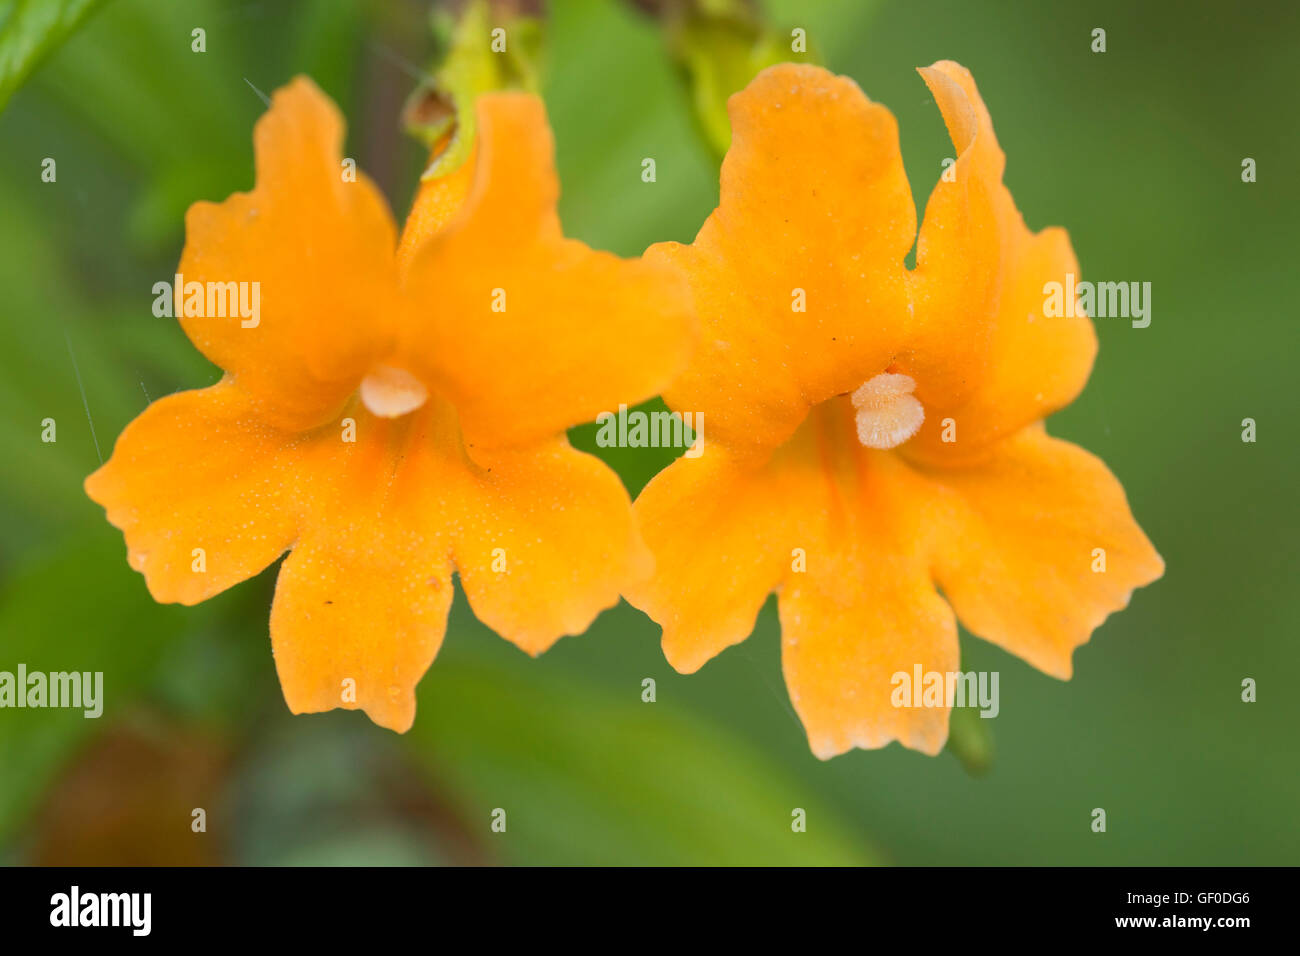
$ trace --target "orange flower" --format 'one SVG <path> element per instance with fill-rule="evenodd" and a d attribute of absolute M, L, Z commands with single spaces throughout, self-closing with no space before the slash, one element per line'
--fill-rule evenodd
<path fill-rule="evenodd" d="M 629 589 L 628 598 L 663 626 L 663 648 L 674 668 L 689 673 L 749 634 L 768 593 L 778 589 L 785 679 L 814 751 L 822 758 L 895 740 L 933 755 L 947 740 L 948 708 L 894 706 L 895 675 L 958 671 L 957 614 L 970 630 L 1054 676 L 1069 679 L 1072 651 L 1138 587 L 1159 578 L 1164 565 L 1130 515 L 1121 486 L 1096 457 L 1046 434 L 1041 420 L 1080 393 L 1095 357 L 1096 337 L 1088 317 L 1044 318 L 1043 285 L 1079 271 L 1067 236 L 1060 228 L 1030 233 L 1001 180 L 1005 159 L 971 75 L 955 62 L 920 70 L 939 106 L 958 154 L 952 178 L 937 184 L 926 208 L 914 271 L 903 266 L 917 225 L 891 113 L 865 97 L 852 81 L 817 68 L 786 64 L 767 69 L 729 103 L 734 138 L 722 170 L 720 203 L 692 245 L 660 244 L 645 259 L 675 265 L 689 278 L 702 322 L 701 348 L 664 396 L 673 408 L 707 414 L 713 442 L 699 459 L 681 458 L 648 485 L 634 507 L 657 564 L 654 578 Z"/>
<path fill-rule="evenodd" d="M 125 534 L 130 559 L 158 601 L 195 604 L 261 571 L 287 550 L 271 611 L 272 647 L 287 703 L 294 713 L 361 707 L 379 724 L 402 732 L 414 721 L 414 687 L 439 650 L 452 597 L 454 569 L 478 618 L 532 655 L 564 635 L 582 632 L 630 579 L 650 571 L 620 479 L 599 460 L 571 449 L 564 430 L 622 402 L 640 401 L 658 392 L 684 360 L 692 322 L 685 288 L 666 266 L 619 259 L 563 237 L 556 211 L 558 186 L 544 106 L 535 96 L 501 93 L 479 98 L 476 153 L 458 172 L 423 183 L 401 240 L 379 190 L 342 159 L 343 121 L 336 107 L 309 81 L 300 77 L 278 92 L 255 128 L 256 187 L 221 203 L 192 205 L 179 271 L 186 291 L 229 282 L 259 282 L 260 316 L 183 315 L 180 322 L 195 345 L 227 373 L 218 385 L 157 400 L 122 433 L 111 460 L 86 480 L 86 491 Z"/>

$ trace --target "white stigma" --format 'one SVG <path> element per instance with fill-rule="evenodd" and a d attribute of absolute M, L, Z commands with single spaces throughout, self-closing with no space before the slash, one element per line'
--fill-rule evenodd
<path fill-rule="evenodd" d="M 422 383 L 410 373 L 402 369 L 380 365 L 364 378 L 360 386 L 360 396 L 367 409 L 377 416 L 388 418 L 400 417 L 421 407 L 427 399 L 427 391 Z"/>
<path fill-rule="evenodd" d="M 909 375 L 895 373 L 880 373 L 852 392 L 851 401 L 856 411 L 856 424 L 859 440 L 865 447 L 884 450 L 896 447 L 914 436 L 924 421 L 924 408 L 913 393 L 916 383 Z"/>

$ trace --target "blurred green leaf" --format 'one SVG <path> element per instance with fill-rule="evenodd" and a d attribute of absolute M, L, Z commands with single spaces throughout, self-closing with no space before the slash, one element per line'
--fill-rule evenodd
<path fill-rule="evenodd" d="M 878 862 L 863 840 L 801 782 L 787 777 L 743 741 L 666 702 L 642 702 L 640 686 L 629 686 L 621 696 L 586 682 L 549 675 L 534 665 L 523 678 L 502 667 L 458 658 L 439 662 L 420 687 L 418 721 L 408 737 L 438 780 L 454 782 L 458 793 L 474 803 L 461 809 L 487 833 L 494 808 L 507 810 L 507 832 L 490 836 L 502 857 L 513 863 L 537 864 L 756 865 L 857 865 Z M 794 809 L 806 811 L 807 832 L 792 832 Z"/>
<path fill-rule="evenodd" d="M 430 827 L 429 801 L 411 768 L 400 738 L 365 721 L 340 712 L 312 717 L 290 717 L 281 702 L 274 717 L 263 714 L 230 788 L 231 854 L 241 865 L 427 865 L 457 862 L 448 852 L 438 830 Z"/>
<path fill-rule="evenodd" d="M 75 544 L 9 578 L 0 594 L 0 670 L 14 673 L 21 662 L 29 672 L 102 672 L 103 713 L 99 718 L 88 718 L 78 709 L 5 709 L 0 715 L 0 842 L 9 840 L 25 814 L 75 746 L 105 723 L 123 715 L 151 677 L 163 652 L 197 613 L 194 609 L 157 605 L 147 592 L 142 578 L 127 566 L 121 534 L 106 524 L 85 529 Z"/>
<path fill-rule="evenodd" d="M 44 56 L 70 35 L 103 0 L 0 0 L 0 110 Z"/>
<path fill-rule="evenodd" d="M 669 239 L 690 242 L 717 201 L 718 177 L 716 162 L 695 131 L 684 88 L 673 72 L 658 25 L 625 4 L 553 4 L 547 24 L 547 56 L 557 67 L 546 72 L 544 94 L 556 142 L 558 168 L 562 185 L 560 211 L 566 234 L 621 255 L 638 255 L 652 242 Z M 656 160 L 658 181 L 649 184 L 641 179 L 645 158 Z M 601 96 L 592 96 L 592 77 L 601 77 Z"/>
<path fill-rule="evenodd" d="M 0 406 L 7 412 L 0 420 L 0 444 L 7 466 L 0 471 L 0 487 L 12 514 L 0 526 L 0 556 L 30 541 L 32 530 L 50 531 L 84 521 L 94 510 L 82 492 L 82 481 L 109 453 L 120 429 L 147 404 L 133 370 L 125 370 L 114 339 L 123 326 L 95 316 L 81 296 L 82 287 L 68 282 L 68 276 L 79 274 L 44 215 L 59 196 L 57 184 L 42 184 L 34 174 L 24 181 L 0 180 L 0 207 L 5 210 L 5 229 L 0 230 L 0 288 L 5 289 L 0 315 L 6 345 L 0 352 Z M 57 441 L 47 443 L 41 439 L 45 419 L 55 420 Z M 141 294 L 143 321 L 149 317 L 146 295 Z"/>

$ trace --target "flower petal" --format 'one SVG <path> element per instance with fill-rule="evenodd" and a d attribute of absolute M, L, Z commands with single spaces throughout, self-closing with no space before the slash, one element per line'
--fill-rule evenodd
<path fill-rule="evenodd" d="M 477 448 L 515 446 L 537 442 L 625 403 L 632 404 L 657 394 L 685 361 L 693 339 L 693 317 L 684 283 L 670 268 L 640 260 L 624 260 L 562 237 L 555 206 L 558 195 L 552 140 L 541 99 L 526 94 L 489 94 L 478 100 L 479 133 L 474 183 L 456 218 L 426 241 L 406 264 L 406 291 L 429 313 L 409 329 L 401 348 L 412 368 L 443 388 L 456 405 L 468 444 Z"/>
<path fill-rule="evenodd" d="M 617 603 L 623 586 L 648 575 L 653 565 L 633 523 L 630 500 L 618 477 L 601 460 L 573 449 L 563 437 L 531 449 L 479 455 L 479 465 L 467 478 L 467 486 L 455 518 L 456 540 L 454 557 L 466 595 L 478 619 L 531 655 L 543 652 L 561 636 L 583 633 L 601 611 Z"/>
<path fill-rule="evenodd" d="M 933 756 L 947 740 L 949 706 L 944 699 L 935 706 L 898 706 L 894 676 L 957 672 L 960 661 L 955 615 L 933 586 L 929 563 L 930 532 L 918 496 L 926 491 L 894 454 L 861 448 L 853 442 L 853 411 L 845 399 L 817 409 L 807 426 L 819 434 L 826 520 L 824 537 L 809 544 L 807 572 L 788 574 L 778 599 L 782 629 L 783 668 L 792 703 L 805 726 L 813 752 L 824 760 L 855 747 L 879 748 L 893 740 Z"/>
<path fill-rule="evenodd" d="M 801 550 L 805 553 L 811 542 L 824 538 L 825 511 L 821 509 L 823 480 L 809 433 L 801 432 L 771 461 L 761 465 L 745 460 L 737 461 L 719 447 L 710 447 L 700 458 L 680 458 L 654 478 L 639 495 L 634 506 L 639 526 L 655 560 L 655 575 L 625 589 L 626 598 L 663 627 L 663 654 L 677 671 L 690 674 L 726 648 L 748 638 L 766 598 L 786 577 Z"/>
<path fill-rule="evenodd" d="M 946 699 L 937 706 L 896 706 L 896 674 L 947 674 L 959 671 L 960 657 L 955 617 L 949 605 L 936 593 L 923 558 L 889 526 L 887 515 L 876 514 L 867 520 L 867 538 L 837 537 L 811 555 L 808 574 L 791 576 L 779 599 L 785 678 L 793 704 L 804 725 L 813 753 L 824 760 L 853 748 L 881 748 L 893 740 L 930 755 L 939 753 L 947 739 L 949 707 Z"/>
<path fill-rule="evenodd" d="M 900 365 L 919 382 L 918 394 L 928 413 L 920 433 L 906 447 L 906 455 L 921 460 L 954 462 L 1070 403 L 1087 381 L 1098 345 L 1088 316 L 1044 317 L 1044 285 L 1080 272 L 1066 232 L 1055 228 L 1031 234 L 1002 180 L 1006 160 L 993 132 L 991 119 L 969 72 L 956 63 L 942 61 L 920 71 L 942 112 L 958 155 L 951 181 L 941 179 L 930 196 L 921 228 L 912 289 L 919 324 L 911 352 Z M 956 422 L 956 442 L 942 442 L 945 420 Z"/>
<path fill-rule="evenodd" d="M 292 492 L 296 455 L 291 437 L 262 424 L 251 399 L 227 380 L 206 389 L 178 393 L 155 401 L 123 431 L 108 462 L 85 480 L 86 495 L 106 509 L 108 520 L 124 532 L 131 566 L 143 573 L 155 600 L 193 605 L 253 576 L 274 562 L 294 541 L 299 523 Z"/>
<path fill-rule="evenodd" d="M 1131 516 L 1122 487 L 1101 460 L 1076 446 L 1049 436 L 1037 426 L 1005 440 L 983 464 L 969 467 L 933 469 L 926 473 L 942 495 L 944 529 L 936 538 L 935 574 L 965 627 L 1049 674 L 1068 680 L 1072 672 L 1071 655 L 1111 613 L 1127 606 L 1133 590 L 1161 577 L 1165 564 Z M 1102 566 L 1094 549 L 1104 549 L 1104 571 L 1094 570 Z"/>
<path fill-rule="evenodd" d="M 246 320 L 227 304 L 224 315 L 184 316 L 180 321 L 194 344 L 261 403 L 266 421 L 286 427 L 309 428 L 334 418 L 368 366 L 392 348 L 393 326 L 402 307 L 396 296 L 395 226 L 381 193 L 362 173 L 346 177 L 342 162 L 343 120 L 337 108 L 307 78 L 299 77 L 273 95 L 270 108 L 255 126 L 256 186 L 250 193 L 234 194 L 221 204 L 195 203 L 186 216 L 187 240 L 178 270 L 185 283 L 246 283 L 251 306 L 252 283 L 258 283 L 258 314 Z"/>
<path fill-rule="evenodd" d="M 421 180 L 414 200 L 403 227 L 397 253 L 399 269 L 404 279 L 411 264 L 422 250 L 449 224 L 455 221 L 476 180 L 476 151 L 472 151 L 465 161 L 457 168 L 447 173 Z"/>
<path fill-rule="evenodd" d="M 651 248 L 646 258 L 674 264 L 687 275 L 702 324 L 701 345 L 687 369 L 664 395 L 674 409 L 706 412 L 715 439 L 738 449 L 773 448 L 794 432 L 812 405 L 855 388 L 881 370 L 900 347 L 911 319 L 904 259 L 915 237 L 915 211 L 899 152 L 896 120 L 886 108 L 869 101 L 851 80 L 812 66 L 784 64 L 766 69 L 729 102 L 733 141 L 722 167 L 720 203 L 690 247 L 668 242 Z"/>
<path fill-rule="evenodd" d="M 449 537 L 445 529 L 445 500 L 454 481 L 455 442 L 454 417 L 446 405 L 434 401 L 419 412 L 396 419 L 377 418 L 355 404 L 347 409 L 356 424 L 355 442 L 344 442 L 334 433 L 313 444 L 304 460 L 303 502 L 308 515 L 302 537 L 282 566 L 271 611 L 270 628 L 277 669 L 288 706 L 295 714 L 340 708 L 365 710 L 374 722 L 403 733 L 415 717 L 414 689 L 440 649 L 453 592 Z"/>
<path fill-rule="evenodd" d="M 375 723 L 401 733 L 410 728 L 415 716 L 415 686 L 430 666 L 442 642 L 453 592 L 450 563 L 445 554 L 426 547 L 419 534 L 406 528 L 402 516 L 384 509 L 355 511 L 352 523 L 326 527 L 303 538 L 282 566 L 271 613 L 272 645 L 285 698 L 292 713 L 320 712 L 339 707 L 364 710 Z"/>

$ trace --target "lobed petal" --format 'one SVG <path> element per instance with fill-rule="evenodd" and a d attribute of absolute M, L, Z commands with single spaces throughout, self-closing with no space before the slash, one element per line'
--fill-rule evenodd
<path fill-rule="evenodd" d="M 402 231 L 397 252 L 399 270 L 404 282 L 412 262 L 417 259 L 421 251 L 435 239 L 447 225 L 455 221 L 476 182 L 477 150 L 471 150 L 470 154 L 460 166 L 450 172 L 421 179 Z M 431 162 L 437 157 L 439 146 L 435 148 Z"/>
<path fill-rule="evenodd" d="M 288 707 L 297 714 L 337 708 L 362 709 L 378 724 L 403 733 L 415 718 L 415 688 L 441 646 L 453 592 L 450 536 L 447 527 L 447 499 L 460 500 L 454 488 L 459 450 L 452 410 L 436 398 L 418 412 L 397 419 L 374 417 L 355 401 L 347 410 L 355 441 L 342 441 L 340 431 L 328 429 L 303 453 L 299 493 L 305 518 L 302 537 L 282 566 L 271 611 L 270 629 L 276 664 Z"/>
<path fill-rule="evenodd" d="M 907 747 L 935 756 L 946 744 L 950 708 L 946 699 L 936 707 L 899 705 L 900 675 L 950 674 L 959 670 L 960 658 L 956 622 L 951 608 L 937 593 L 921 558 L 881 522 L 861 540 L 830 541 L 816 556 L 816 570 L 790 579 L 779 599 L 783 669 L 791 701 L 806 730 L 813 753 L 824 760 L 855 748 L 877 749 L 895 740 Z M 905 693 L 902 701 L 914 703 Z"/>
<path fill-rule="evenodd" d="M 256 184 L 252 192 L 232 195 L 222 203 L 195 202 L 186 215 L 186 242 L 178 269 L 185 283 L 258 283 L 259 315 L 246 320 L 239 314 L 181 317 L 181 324 L 195 345 L 258 401 L 265 421 L 287 428 L 308 429 L 334 419 L 370 364 L 390 350 L 402 307 L 396 293 L 396 228 L 380 191 L 359 171 L 345 179 L 342 152 L 344 125 L 339 109 L 309 80 L 301 76 L 273 94 L 269 110 L 255 126 Z"/>
<path fill-rule="evenodd" d="M 851 80 L 808 65 L 780 64 L 764 71 L 729 101 L 733 141 L 722 166 L 720 202 L 691 246 L 663 243 L 646 252 L 648 260 L 670 264 L 686 274 L 702 324 L 700 348 L 664 396 L 675 409 L 707 412 L 716 439 L 738 450 L 773 449 L 793 433 L 813 405 L 853 389 L 885 367 L 905 339 L 912 324 L 904 259 L 915 236 L 915 213 L 899 150 L 896 120 L 886 108 L 869 101 Z"/>
<path fill-rule="evenodd" d="M 1101 460 L 1075 445 L 1050 437 L 1039 427 L 1027 429 L 999 444 L 987 461 L 972 467 L 931 469 L 924 473 L 935 486 L 931 496 L 943 509 L 935 515 L 944 525 L 935 539 L 935 576 L 964 625 L 973 633 L 1006 649 L 1044 672 L 1066 680 L 1072 675 L 1072 650 L 1086 642 L 1110 613 L 1126 608 L 1133 590 L 1161 577 L 1165 565 L 1131 515 L 1122 487 Z"/>
<path fill-rule="evenodd" d="M 452 569 L 446 553 L 403 525 L 401 507 L 360 509 L 304 537 L 282 565 L 271 612 L 272 649 L 286 702 L 293 713 L 321 712 L 339 707 L 364 710 L 373 722 L 402 734 L 411 727 L 415 714 L 415 688 L 441 647 L 453 594 Z"/>
<path fill-rule="evenodd" d="M 821 536 L 808 542 L 806 571 L 787 573 L 778 595 L 782 640 L 782 666 L 791 701 L 804 726 L 813 753 L 824 760 L 856 747 L 877 749 L 893 741 L 933 756 L 947 741 L 949 706 L 945 698 L 935 706 L 904 706 L 896 676 L 958 671 L 960 659 L 955 614 L 935 589 L 928 558 L 934 529 L 923 506 L 923 490 L 896 455 L 862 448 L 853 441 L 853 410 L 845 399 L 816 410 L 802 430 L 816 435 L 820 481 L 806 489 L 802 500 L 819 505 L 826 517 Z"/>
<path fill-rule="evenodd" d="M 969 72 L 956 63 L 942 61 L 920 71 L 939 106 L 958 154 L 951 181 L 939 180 L 928 202 L 918 241 L 917 265 L 910 282 L 918 322 L 916 339 L 902 365 L 919 383 L 917 393 L 927 410 L 926 422 L 904 453 L 924 462 L 958 462 L 1073 401 L 1086 383 L 1097 349 L 1095 332 L 1087 315 L 1045 317 L 1044 286 L 1080 272 L 1066 232 L 1058 228 L 1031 234 L 1002 180 L 1006 160 L 994 134 L 991 118 Z M 956 423 L 956 442 L 942 441 L 945 418 Z"/>
<path fill-rule="evenodd" d="M 629 496 L 615 473 L 597 458 L 574 450 L 565 438 L 559 438 L 527 450 L 492 453 L 467 471 L 463 494 L 455 513 L 446 516 L 455 526 L 454 557 L 467 598 L 478 619 L 531 655 L 545 651 L 561 636 L 583 633 L 601 611 L 616 604 L 623 586 L 649 575 L 653 564 L 633 521 Z"/>
<path fill-rule="evenodd" d="M 691 673 L 726 648 L 747 638 L 768 595 L 783 581 L 801 552 L 825 536 L 822 486 L 824 482 L 810 434 L 804 432 L 771 460 L 762 464 L 735 458 L 715 446 L 697 459 L 681 457 L 654 478 L 638 496 L 634 508 L 638 524 L 655 560 L 655 575 L 624 588 L 625 597 L 663 627 L 662 646 L 668 662 L 681 673 Z"/>
<path fill-rule="evenodd" d="M 502 93 L 479 97 L 474 181 L 455 219 L 426 236 L 426 226 L 414 236 L 405 274 L 406 290 L 423 312 L 402 340 L 402 351 L 417 372 L 438 383 L 456 405 L 468 444 L 476 449 L 530 446 L 624 403 L 633 404 L 657 394 L 684 363 L 693 342 L 693 314 L 685 285 L 669 267 L 643 260 L 625 260 L 562 237 L 555 207 L 558 196 L 553 143 L 541 99 L 526 94 Z"/>
<path fill-rule="evenodd" d="M 411 727 L 415 714 L 415 688 L 441 647 L 453 594 L 451 562 L 437 538 L 430 540 L 406 525 L 410 504 L 373 502 L 337 516 L 302 539 L 282 565 L 271 612 L 272 649 L 286 702 L 293 713 L 321 712 L 339 707 L 364 710 L 373 722 L 402 734 Z"/>
<path fill-rule="evenodd" d="M 85 480 L 86 495 L 105 508 L 109 522 L 124 532 L 130 565 L 142 573 L 156 601 L 196 604 L 264 570 L 296 540 L 299 515 L 293 494 L 297 457 L 295 438 L 263 423 L 252 400 L 227 380 L 209 388 L 178 393 L 155 401 L 122 432 L 108 461 Z"/>

